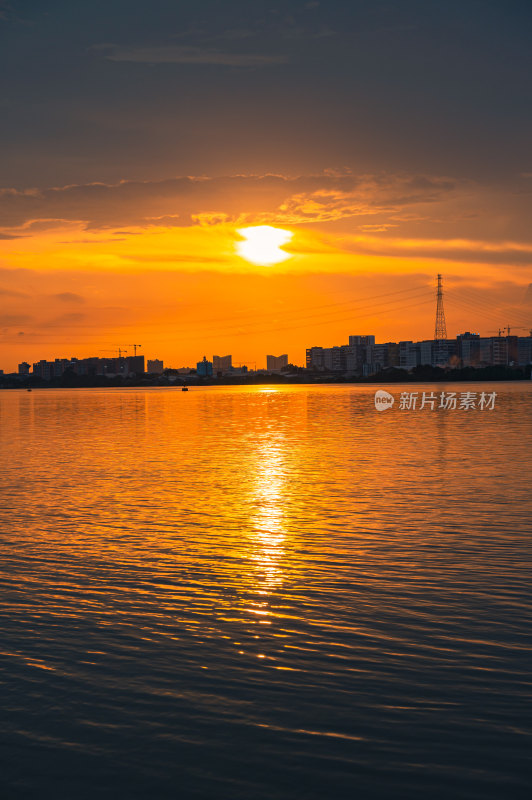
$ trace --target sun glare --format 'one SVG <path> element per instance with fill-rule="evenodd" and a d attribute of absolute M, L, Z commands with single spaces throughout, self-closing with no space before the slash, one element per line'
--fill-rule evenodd
<path fill-rule="evenodd" d="M 237 253 L 248 261 L 258 265 L 267 266 L 279 263 L 290 258 L 290 254 L 280 248 L 292 239 L 293 233 L 289 231 L 268 226 L 258 226 L 239 229 L 237 232 L 245 239 L 237 244 Z"/>

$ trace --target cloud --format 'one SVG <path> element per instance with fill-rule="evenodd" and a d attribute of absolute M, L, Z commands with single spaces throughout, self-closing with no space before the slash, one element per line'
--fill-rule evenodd
<path fill-rule="evenodd" d="M 261 67 L 277 65 L 287 63 L 288 56 L 281 54 L 241 53 L 230 52 L 199 46 L 170 45 L 162 46 L 123 46 L 112 44 L 95 45 L 92 49 L 101 52 L 105 59 L 116 62 L 125 62 L 145 64 L 172 64 L 205 65 L 237 67 Z"/>
<path fill-rule="evenodd" d="M 2 314 L 0 317 L 0 326 L 10 327 L 14 326 L 18 326 L 28 322 L 32 319 L 29 315 L 25 314 Z"/>
<path fill-rule="evenodd" d="M 353 186 L 349 177 L 337 178 L 338 185 L 334 186 L 334 178 L 329 187 L 293 195 L 280 209 L 286 213 L 287 221 L 299 222 L 312 221 L 334 221 L 348 217 L 394 211 L 405 206 L 436 202 L 455 188 L 455 184 L 447 179 L 429 178 L 421 176 L 395 176 L 386 178 L 371 176 L 364 176 Z"/>
<path fill-rule="evenodd" d="M 331 231 L 330 246 L 335 253 L 452 260 L 456 262 L 529 267 L 532 263 L 532 244 L 527 226 L 518 223 L 523 216 L 522 197 L 514 194 L 512 187 L 484 187 L 469 181 L 457 181 L 444 176 L 414 175 L 403 173 L 353 174 L 345 171 L 314 175 L 238 175 L 214 177 L 184 176 L 158 181 L 122 181 L 116 184 L 96 183 L 27 190 L 4 189 L 0 191 L 0 217 L 9 236 L 47 236 L 66 227 L 85 230 L 91 235 L 70 241 L 100 244 L 119 242 L 115 232 L 125 237 L 159 229 L 211 228 L 230 229 L 261 224 L 318 227 L 321 233 Z M 187 243 L 181 252 L 159 254 L 150 252 L 129 255 L 123 252 L 121 258 L 144 263 L 224 263 L 225 253 L 200 255 Z M 304 244 L 315 252 L 316 241 Z M 64 302 L 78 302 L 66 293 Z"/>
<path fill-rule="evenodd" d="M 151 264 L 162 263 L 187 263 L 210 264 L 215 264 L 230 263 L 230 259 L 220 256 L 212 257 L 201 255 L 201 256 L 183 253 L 167 255 L 151 254 L 147 255 L 127 254 L 122 256 L 128 260 L 140 263 L 147 263 Z"/>
<path fill-rule="evenodd" d="M 20 291 L 14 290 L 5 289 L 0 286 L 0 296 L 14 298 L 25 298 L 29 296 L 28 294 Z"/>
<path fill-rule="evenodd" d="M 326 174 L 294 177 L 279 175 L 240 175 L 210 178 L 204 177 L 180 177 L 159 181 L 125 181 L 115 184 L 96 183 L 20 191 L 9 189 L 0 190 L 0 218 L 7 234 L 30 234 L 37 221 L 50 229 L 53 219 L 65 224 L 75 222 L 89 230 L 160 225 L 165 227 L 184 226 L 224 222 L 240 224 L 254 223 L 295 224 L 327 222 L 359 215 L 396 212 L 408 206 L 435 202 L 451 194 L 456 184 L 446 178 L 402 175 L 378 175 Z"/>
<path fill-rule="evenodd" d="M 85 302 L 85 298 L 77 293 L 69 292 L 62 292 L 51 295 L 55 298 L 63 302 L 80 304 Z"/>
<path fill-rule="evenodd" d="M 86 319 L 86 315 L 81 313 L 66 313 L 40 323 L 40 328 L 50 328 L 61 327 L 79 323 Z"/>
<path fill-rule="evenodd" d="M 373 237 L 369 235 L 357 237 L 346 237 L 343 241 L 344 251 L 360 255 L 374 255 L 405 258 L 439 259 L 462 263 L 504 265 L 519 267 L 532 267 L 532 243 L 528 244 L 513 242 L 489 242 L 476 240 L 454 239 L 433 240 L 420 238 L 416 240 L 409 239 Z"/>

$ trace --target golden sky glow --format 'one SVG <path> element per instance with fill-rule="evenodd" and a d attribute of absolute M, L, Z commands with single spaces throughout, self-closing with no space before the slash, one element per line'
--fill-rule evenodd
<path fill-rule="evenodd" d="M 0 329 L 4 369 L 15 369 L 19 361 L 102 354 L 138 341 L 146 358 L 160 357 L 170 366 L 192 366 L 205 354 L 232 353 L 234 361 L 264 366 L 266 353 L 288 353 L 291 362 L 303 364 L 306 346 L 345 344 L 352 333 L 374 333 L 380 341 L 429 338 L 433 335 L 435 275 L 443 273 L 449 336 L 470 329 L 486 334 L 510 323 L 522 335 L 531 323 L 528 291 L 532 246 L 518 230 L 498 232 L 498 203 L 491 194 L 451 188 L 442 180 L 425 181 L 407 205 L 402 197 L 413 189 L 405 175 L 377 179 L 333 178 L 326 176 L 293 180 L 280 177 L 187 180 L 160 184 L 87 185 L 33 193 L 0 193 L 0 208 L 5 225 L 0 234 L 0 296 L 3 312 Z M 482 219 L 472 215 L 471 208 L 483 208 Z M 516 197 L 508 195 L 503 199 L 510 208 Z"/>

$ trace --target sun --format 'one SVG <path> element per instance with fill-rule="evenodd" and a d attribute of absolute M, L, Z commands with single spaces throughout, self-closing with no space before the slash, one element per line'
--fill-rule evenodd
<path fill-rule="evenodd" d="M 279 263 L 291 257 L 289 253 L 284 251 L 280 248 L 292 239 L 293 233 L 289 231 L 272 227 L 272 226 L 263 225 L 254 227 L 242 228 L 237 231 L 245 240 L 237 243 L 237 253 L 248 261 L 261 266 L 268 266 Z"/>

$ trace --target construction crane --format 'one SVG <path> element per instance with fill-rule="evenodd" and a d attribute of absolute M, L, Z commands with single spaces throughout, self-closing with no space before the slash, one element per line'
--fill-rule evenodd
<path fill-rule="evenodd" d="M 140 344 L 128 344 L 129 347 L 133 347 L 134 349 L 134 356 L 136 356 L 137 352 L 137 348 L 141 348 L 143 346 Z"/>
<path fill-rule="evenodd" d="M 523 330 L 527 330 L 528 331 L 530 336 L 532 336 L 532 330 L 530 327 L 522 326 L 513 326 L 507 325 L 506 329 L 509 336 L 510 334 L 511 329 Z"/>
<path fill-rule="evenodd" d="M 118 352 L 118 357 L 122 359 L 122 354 L 126 355 L 127 351 L 122 348 L 119 347 L 114 349 L 101 350 L 98 352 L 110 352 L 114 353 Z"/>
<path fill-rule="evenodd" d="M 507 336 L 510 336 L 512 330 L 525 330 L 529 331 L 529 332 L 532 337 L 532 329 L 529 327 L 523 326 L 507 325 L 506 327 L 497 329 L 497 331 L 491 330 L 487 332 L 492 333 L 498 333 L 499 338 L 505 331 Z"/>

